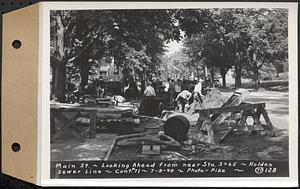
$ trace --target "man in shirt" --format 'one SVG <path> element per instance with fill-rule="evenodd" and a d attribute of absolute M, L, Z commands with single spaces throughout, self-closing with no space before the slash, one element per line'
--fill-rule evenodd
<path fill-rule="evenodd" d="M 163 83 L 165 84 L 163 84 L 165 88 L 164 89 L 164 90 L 167 94 L 169 90 L 169 84 L 171 79 L 169 77 L 166 82 Z"/>
<path fill-rule="evenodd" d="M 104 89 L 105 83 L 102 77 L 103 76 L 100 76 L 96 83 L 96 89 L 97 97 L 103 98 L 104 96 Z"/>
<path fill-rule="evenodd" d="M 197 93 L 201 96 L 199 97 L 203 97 L 202 91 L 203 83 L 204 80 L 200 78 L 198 82 L 195 86 L 194 89 L 194 93 Z"/>
<path fill-rule="evenodd" d="M 139 109 L 140 113 L 147 115 L 147 114 L 151 114 L 151 110 L 154 108 L 151 109 L 151 105 L 148 104 L 153 102 L 150 100 L 156 96 L 156 94 L 155 90 L 152 86 L 152 82 L 147 82 L 146 85 L 147 85 L 144 91 L 140 105 Z"/>
<path fill-rule="evenodd" d="M 191 99 L 192 93 L 188 92 L 190 91 L 184 90 L 183 91 L 179 93 L 175 100 L 177 101 L 177 110 L 179 110 L 179 112 L 184 112 L 184 111 L 186 104 L 188 104 L 190 97 Z"/>
<path fill-rule="evenodd" d="M 152 84 L 153 83 L 149 82 L 147 84 L 146 90 L 145 88 L 144 95 L 147 96 L 156 96 L 156 93 L 153 87 L 152 88 Z"/>

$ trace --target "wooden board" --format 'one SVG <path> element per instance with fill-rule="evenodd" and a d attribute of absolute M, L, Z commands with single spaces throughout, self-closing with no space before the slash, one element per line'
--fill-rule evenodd
<path fill-rule="evenodd" d="M 235 92 L 222 106 L 220 109 L 222 109 L 228 107 L 236 106 L 240 105 L 241 101 L 240 100 L 241 94 Z M 212 115 L 211 120 L 213 122 L 222 122 L 225 118 L 226 117 L 230 116 L 232 111 L 228 112 L 226 112 L 228 114 L 224 115 L 226 114 L 221 115 L 223 114 L 221 113 L 226 113 L 224 112 L 217 113 L 217 112 Z"/>
<path fill-rule="evenodd" d="M 257 104 L 245 104 L 237 106 L 227 107 L 218 108 L 206 109 L 201 110 L 197 111 L 198 113 L 203 114 L 208 114 L 206 115 L 214 114 L 218 114 L 232 112 L 237 112 L 249 110 L 256 109 L 260 107 L 265 107 L 265 103 L 259 103 Z"/>
<path fill-rule="evenodd" d="M 77 104 L 73 104 L 61 103 L 52 102 L 50 105 L 50 108 L 53 109 L 63 109 L 63 111 L 92 111 L 96 110 L 98 115 L 101 114 L 121 114 L 123 118 L 124 117 L 131 117 L 133 114 L 133 110 L 132 108 L 124 109 L 120 109 L 112 107 L 105 107 L 93 106 Z"/>

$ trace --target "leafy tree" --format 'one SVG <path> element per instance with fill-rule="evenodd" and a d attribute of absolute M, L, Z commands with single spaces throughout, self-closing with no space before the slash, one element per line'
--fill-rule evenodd
<path fill-rule="evenodd" d="M 143 64 L 143 69 L 139 69 L 140 74 L 146 74 L 150 72 L 154 72 L 155 70 L 161 62 L 161 57 L 165 51 L 164 48 L 164 42 L 170 40 L 180 40 L 180 35 L 179 28 L 174 25 L 175 21 L 172 10 L 120 10 L 116 11 L 113 11 L 114 23 L 118 29 L 112 35 L 113 39 L 111 40 L 110 47 L 112 54 L 115 58 L 118 67 L 122 67 L 122 65 L 127 64 L 127 69 L 122 71 L 128 70 L 128 60 L 126 57 L 128 52 L 144 53 L 144 58 L 141 58 L 139 62 Z M 122 73 L 126 76 L 128 74 Z"/>
<path fill-rule="evenodd" d="M 118 69 L 121 69 L 125 76 L 127 71 L 129 66 L 134 67 L 133 64 L 128 62 L 128 57 L 134 57 L 133 63 L 139 59 L 139 71 L 144 72 L 155 69 L 160 62 L 160 57 L 164 51 L 164 42 L 168 40 L 179 40 L 180 33 L 178 27 L 173 23 L 176 21 L 173 17 L 172 10 L 73 10 L 51 11 L 51 40 L 52 44 L 51 57 L 53 92 L 59 101 L 64 101 L 64 97 L 67 77 L 66 66 L 68 63 L 69 71 L 78 69 L 81 77 L 81 87 L 86 85 L 90 71 L 92 62 L 106 56 L 113 56 Z"/>
<path fill-rule="evenodd" d="M 223 85 L 226 86 L 226 73 L 233 65 L 235 69 L 236 88 L 241 86 L 241 77 L 243 68 L 253 72 L 255 82 L 259 83 L 259 71 L 263 65 L 271 63 L 276 66 L 280 62 L 287 62 L 287 9 L 282 9 L 159 9 L 155 10 L 63 10 L 51 11 L 50 15 L 51 29 L 51 45 L 52 91 L 59 101 L 64 101 L 67 80 L 80 77 L 80 87 L 86 85 L 89 77 L 97 67 L 92 64 L 100 64 L 103 59 L 113 57 L 117 68 L 126 77 L 133 75 L 147 75 L 156 71 L 161 64 L 177 73 L 176 77 L 196 70 L 198 78 L 201 73 L 202 69 L 205 65 L 213 72 L 215 68 L 218 68 L 223 79 Z M 172 57 L 162 58 L 165 52 L 164 47 L 165 42 L 181 39 L 180 30 L 185 33 L 184 45 L 185 49 Z"/>
<path fill-rule="evenodd" d="M 205 63 L 209 68 L 218 67 L 223 79 L 223 84 L 225 87 L 225 77 L 227 72 L 233 65 L 235 69 L 235 80 L 236 88 L 241 86 L 242 67 L 246 68 L 254 73 L 254 81 L 259 83 L 259 71 L 264 63 L 277 62 L 286 59 L 287 55 L 287 11 L 284 9 L 200 9 L 198 10 L 180 10 L 177 15 L 181 29 L 185 31 L 188 38 L 185 42 L 186 52 L 194 61 L 198 61 L 205 57 L 207 61 Z"/>
<path fill-rule="evenodd" d="M 190 76 L 190 73 L 194 71 L 194 68 L 190 66 L 190 62 L 191 62 L 190 58 L 182 51 L 178 51 L 168 55 L 163 56 L 161 67 L 161 70 L 163 70 L 163 76 L 162 74 L 163 79 L 167 80 L 167 78 L 182 79 L 186 78 Z"/>
<path fill-rule="evenodd" d="M 230 10 L 224 9 L 212 9 L 208 10 L 204 9 L 205 10 L 197 10 L 198 15 L 195 18 L 198 24 L 197 30 L 193 31 L 188 31 L 189 38 L 186 39 L 184 44 L 186 48 L 186 52 L 193 60 L 196 64 L 200 62 L 204 57 L 206 61 L 204 63 L 211 71 L 211 76 L 214 80 L 214 67 L 219 69 L 223 79 L 223 86 L 226 87 L 226 74 L 231 67 L 234 61 L 233 57 L 232 46 L 228 40 L 226 35 L 233 29 L 232 22 L 232 15 Z M 200 16 L 205 14 L 206 19 Z M 194 15 L 193 13 L 194 16 L 196 11 L 193 11 Z M 199 27 L 204 27 L 200 29 Z M 197 32 L 199 33 L 192 33 Z M 201 66 L 204 67 L 204 65 Z"/>
<path fill-rule="evenodd" d="M 264 64 L 270 64 L 276 61 L 282 61 L 286 59 L 288 50 L 287 45 L 287 11 L 283 9 L 246 9 L 241 17 L 244 24 L 245 24 L 242 29 L 246 32 L 247 37 L 249 38 L 249 43 L 245 49 L 246 61 L 245 59 L 246 64 L 245 67 L 253 73 L 255 83 L 259 86 L 260 81 L 259 80 L 260 76 L 259 71 Z"/>
<path fill-rule="evenodd" d="M 88 72 L 90 55 L 100 55 L 105 45 L 105 41 L 111 29 L 112 22 L 109 16 L 109 11 L 79 11 L 73 10 L 63 11 L 51 11 L 50 15 L 51 29 L 51 60 L 53 93 L 60 102 L 64 101 L 66 85 L 66 65 L 72 63 L 79 68 L 81 77 L 81 84 L 83 85 L 87 83 Z M 96 48 L 99 52 L 95 52 L 95 45 L 101 48 Z"/>

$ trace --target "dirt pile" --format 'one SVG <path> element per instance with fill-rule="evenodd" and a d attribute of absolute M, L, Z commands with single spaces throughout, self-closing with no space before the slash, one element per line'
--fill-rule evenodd
<path fill-rule="evenodd" d="M 203 109 L 216 108 L 218 108 L 222 106 L 227 100 L 227 98 L 221 94 L 221 93 L 218 89 L 214 88 L 207 94 L 207 95 L 203 97 L 203 101 L 202 106 Z"/>

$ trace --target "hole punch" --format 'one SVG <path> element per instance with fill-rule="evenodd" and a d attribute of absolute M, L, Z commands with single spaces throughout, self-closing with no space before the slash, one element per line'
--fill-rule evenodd
<path fill-rule="evenodd" d="M 13 143 L 11 147 L 12 147 L 12 151 L 17 152 L 19 152 L 21 147 L 19 143 Z"/>
<path fill-rule="evenodd" d="M 14 40 L 12 44 L 12 45 L 15 49 L 19 49 L 21 46 L 22 45 L 21 41 L 17 40 Z"/>

